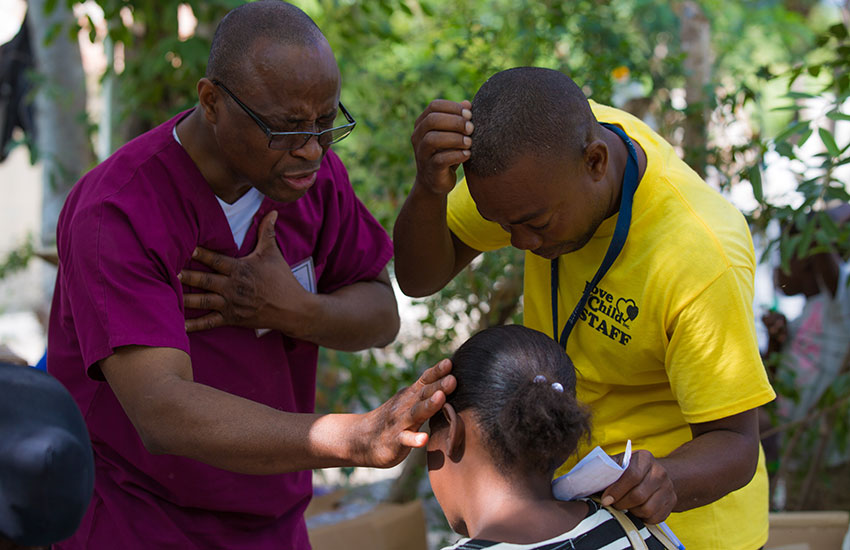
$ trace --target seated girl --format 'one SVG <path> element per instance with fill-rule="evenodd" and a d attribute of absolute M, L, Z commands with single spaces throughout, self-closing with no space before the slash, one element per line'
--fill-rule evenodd
<path fill-rule="evenodd" d="M 457 378 L 457 388 L 448 398 L 443 410 L 430 420 L 431 434 L 427 447 L 429 476 L 433 491 L 452 529 L 465 537 L 450 549 L 499 548 L 501 543 L 512 549 L 613 549 L 632 548 L 625 530 L 610 512 L 592 500 L 558 501 L 552 494 L 551 483 L 555 468 L 576 451 L 577 443 L 589 433 L 589 413 L 575 398 L 575 370 L 569 358 L 552 339 L 541 333 L 521 326 L 512 325 L 491 328 L 478 333 L 461 346 L 452 357 L 452 374 Z M 647 530 L 639 518 L 628 516 L 636 528 L 637 548 L 642 539 L 646 548 L 664 550 L 664 545 Z"/>

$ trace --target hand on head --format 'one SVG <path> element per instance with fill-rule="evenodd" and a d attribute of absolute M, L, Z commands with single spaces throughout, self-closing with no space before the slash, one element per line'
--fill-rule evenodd
<path fill-rule="evenodd" d="M 417 168 L 416 182 L 434 194 L 444 195 L 451 191 L 457 181 L 456 172 L 459 165 L 469 158 L 474 126 L 471 120 L 471 103 L 465 100 L 461 103 L 439 99 L 431 102 L 424 112 L 416 120 L 411 140 L 414 150 Z"/>
<path fill-rule="evenodd" d="M 351 454 L 357 464 L 379 467 L 391 467 L 401 462 L 413 448 L 424 447 L 428 441 L 428 434 L 419 430 L 428 419 L 441 410 L 446 401 L 446 396 L 455 390 L 457 380 L 451 375 L 452 365 L 450 360 L 444 359 L 424 372 L 413 385 L 402 390 L 373 411 L 363 415 L 358 433 L 353 434 L 352 440 L 355 447 Z"/>

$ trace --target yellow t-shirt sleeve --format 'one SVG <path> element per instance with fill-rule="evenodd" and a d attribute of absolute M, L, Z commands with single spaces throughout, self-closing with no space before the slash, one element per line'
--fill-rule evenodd
<path fill-rule="evenodd" d="M 480 214 L 469 192 L 465 178 L 463 178 L 448 195 L 447 214 L 447 221 L 449 229 L 465 244 L 478 251 L 486 251 L 498 249 L 510 245 L 510 234 L 495 223 L 485 220 Z"/>
<path fill-rule="evenodd" d="M 731 266 L 726 269 L 680 311 L 673 322 L 665 363 L 671 388 L 686 421 L 691 424 L 716 420 L 746 411 L 771 401 L 776 396 L 769 383 L 757 348 L 753 312 L 751 307 L 753 296 L 751 271 L 747 267 Z"/>

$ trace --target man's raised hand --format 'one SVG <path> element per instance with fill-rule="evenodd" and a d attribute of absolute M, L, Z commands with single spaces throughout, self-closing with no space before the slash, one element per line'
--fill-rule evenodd
<path fill-rule="evenodd" d="M 474 127 L 471 121 L 471 103 L 465 100 L 459 103 L 447 100 L 438 99 L 431 102 L 424 112 L 417 118 L 411 140 L 413 146 L 417 168 L 416 184 L 422 186 L 435 194 L 446 195 L 456 184 L 456 171 L 459 165 L 470 157 L 471 137 Z"/>

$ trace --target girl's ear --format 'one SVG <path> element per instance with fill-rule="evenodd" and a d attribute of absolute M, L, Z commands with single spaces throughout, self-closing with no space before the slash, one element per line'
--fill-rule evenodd
<path fill-rule="evenodd" d="M 455 410 L 452 405 L 446 403 L 443 407 L 442 412 L 448 423 L 447 455 L 454 462 L 459 462 L 462 458 L 464 453 L 465 433 L 465 426 L 462 418 Z"/>

